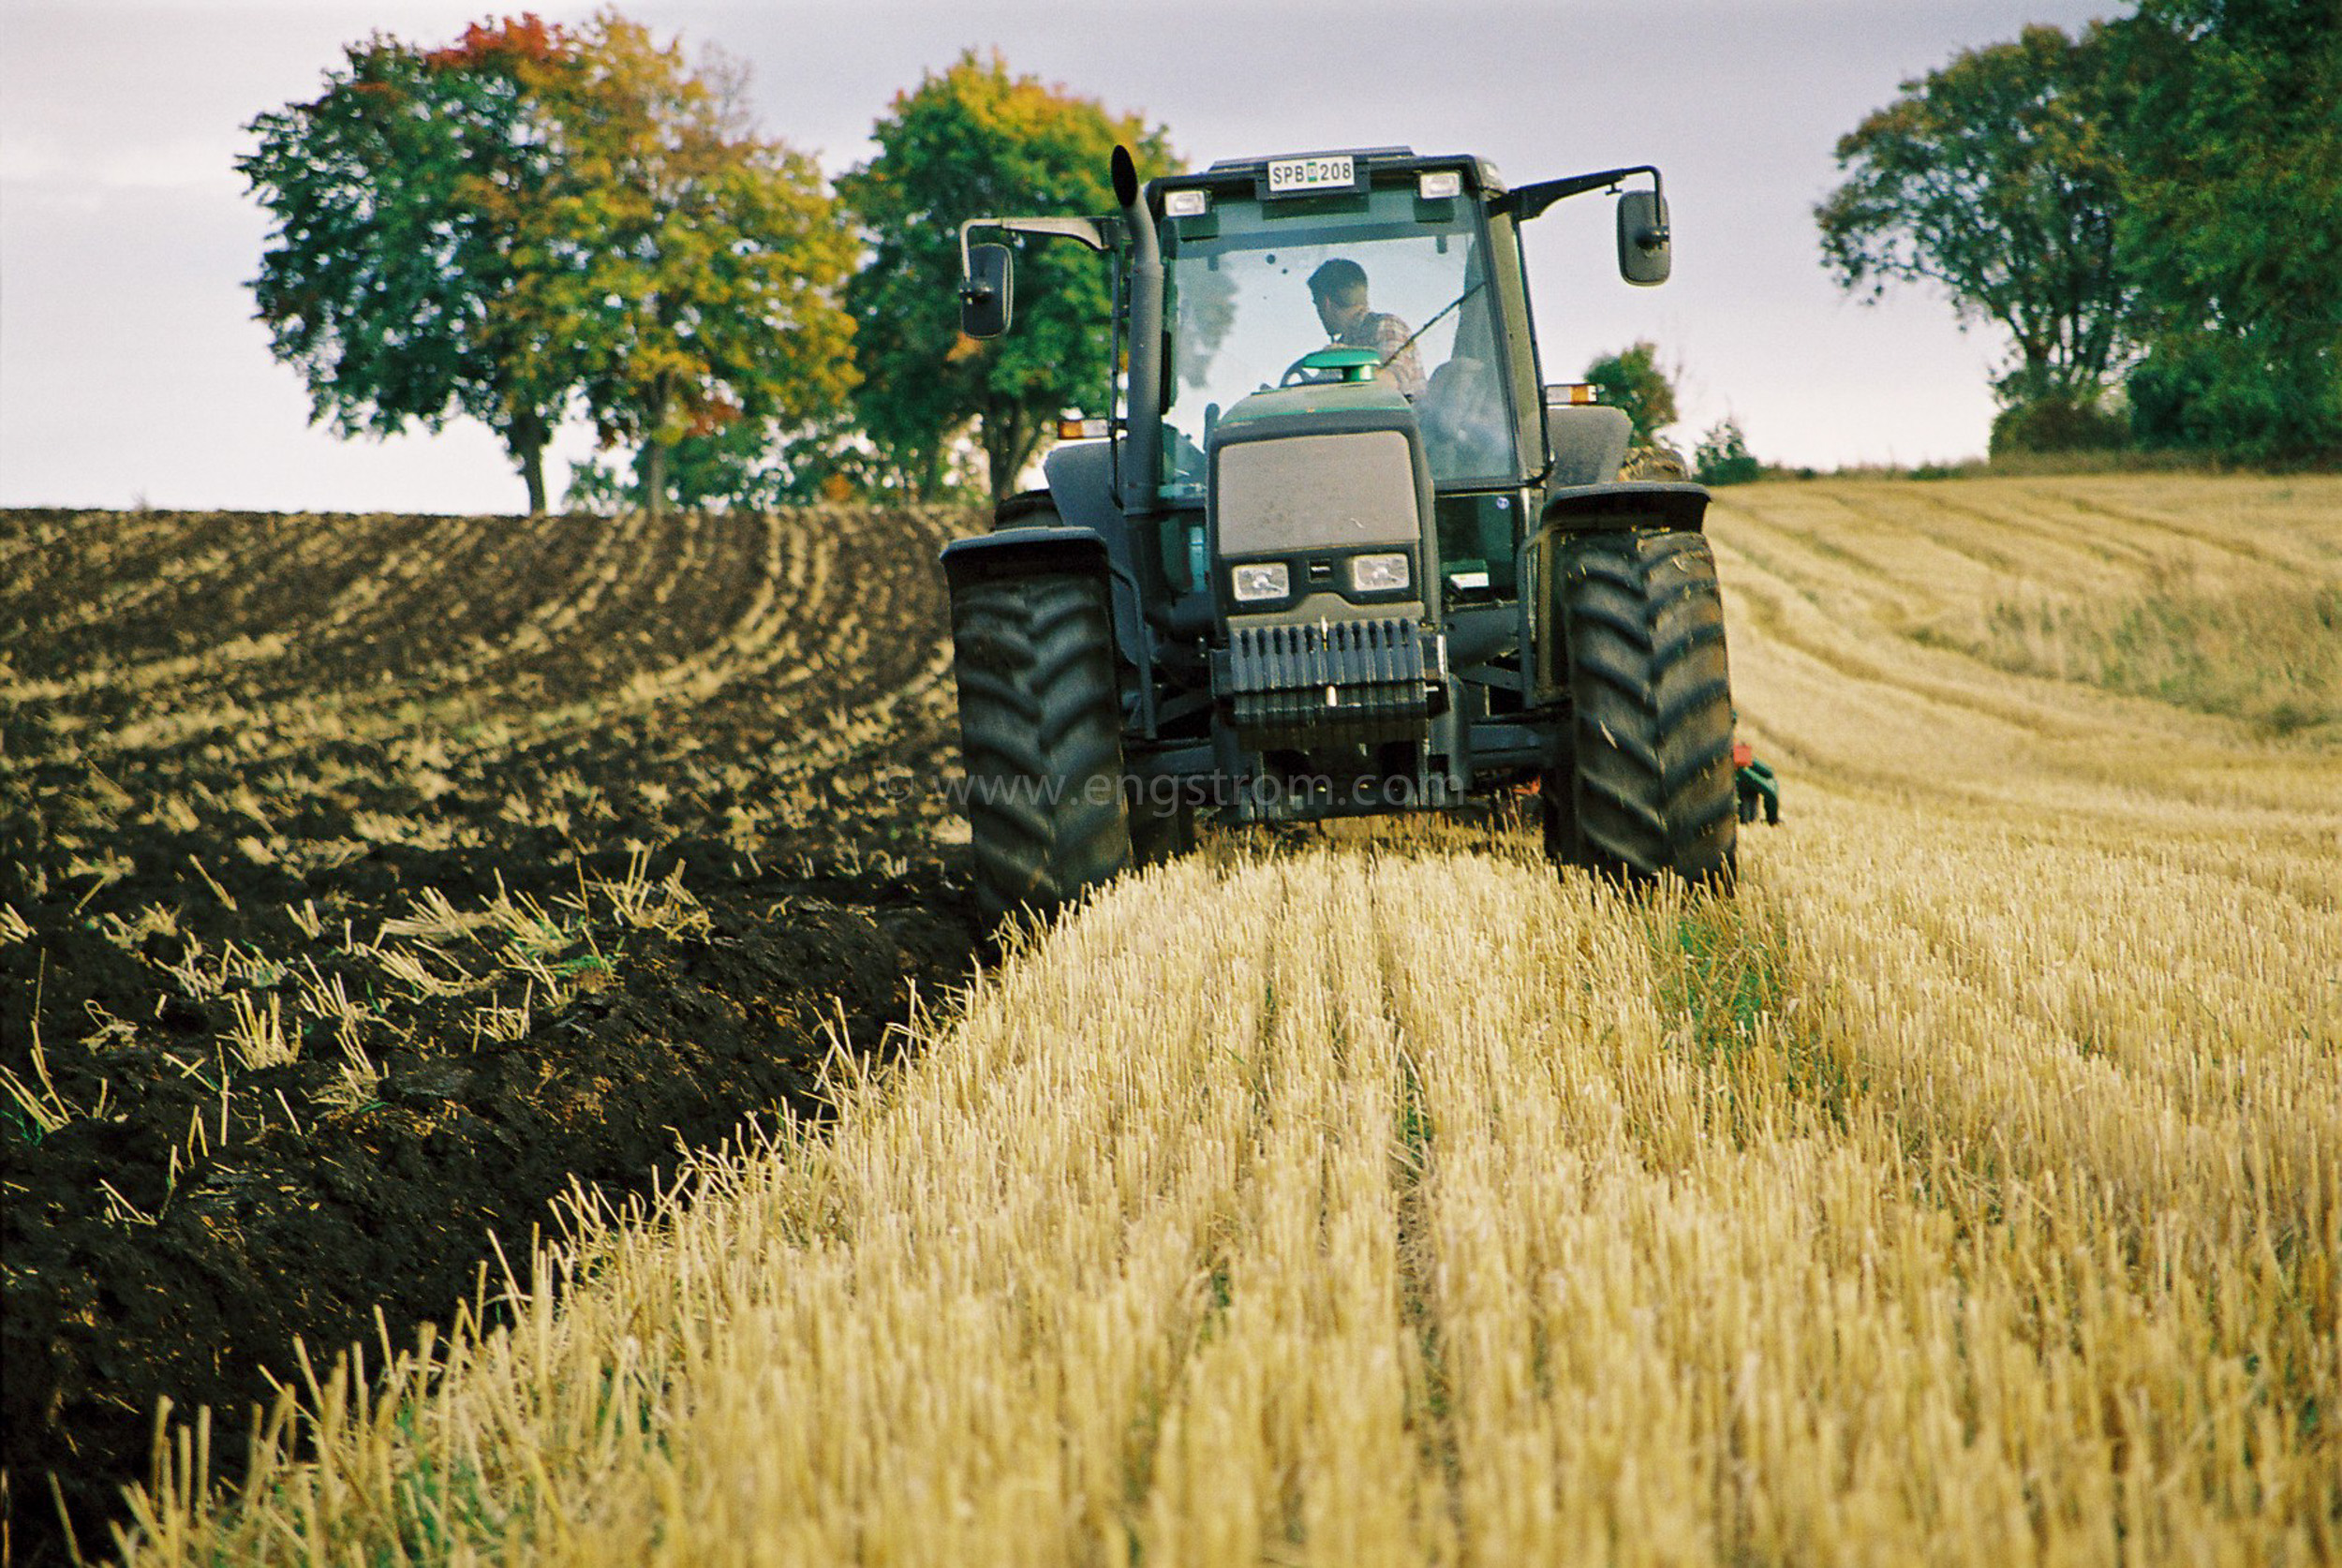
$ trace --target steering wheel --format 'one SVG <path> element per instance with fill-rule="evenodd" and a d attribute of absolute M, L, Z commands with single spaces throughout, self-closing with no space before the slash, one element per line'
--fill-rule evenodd
<path fill-rule="evenodd" d="M 1276 385 L 1281 388 L 1302 384 L 1324 384 L 1339 378 L 1336 375 L 1328 373 L 1310 364 L 1316 351 L 1305 354 L 1291 363 L 1283 372 Z"/>
<path fill-rule="evenodd" d="M 1380 370 L 1385 361 L 1375 350 L 1333 344 L 1303 355 L 1285 369 L 1278 384 L 1280 388 L 1299 384 L 1331 384 L 1347 380 L 1371 378 L 1372 373 Z"/>

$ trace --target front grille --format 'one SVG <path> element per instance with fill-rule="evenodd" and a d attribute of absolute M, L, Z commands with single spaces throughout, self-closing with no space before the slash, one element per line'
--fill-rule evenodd
<path fill-rule="evenodd" d="M 1249 747 L 1304 746 L 1333 742 L 1366 743 L 1420 737 L 1431 711 L 1436 644 L 1428 644 L 1418 622 L 1390 618 L 1234 628 L 1222 696 L 1228 699 L 1240 741 Z"/>

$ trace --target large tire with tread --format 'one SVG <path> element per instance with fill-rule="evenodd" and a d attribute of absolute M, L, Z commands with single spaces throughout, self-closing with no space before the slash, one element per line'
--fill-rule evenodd
<path fill-rule="evenodd" d="M 1572 762 L 1541 780 L 1547 848 L 1552 858 L 1632 885 L 1669 875 L 1728 891 L 1735 873 L 1737 821 L 1732 756 L 1733 718 L 1720 593 L 1709 543 L 1696 531 L 1586 533 L 1566 545 L 1557 621 L 1564 640 L 1574 716 Z"/>
<path fill-rule="evenodd" d="M 1133 850 L 1122 782 L 1119 700 L 1106 588 L 1096 577 L 1076 571 L 978 577 L 955 587 L 953 605 L 955 656 L 976 889 L 982 917 L 995 925 L 1021 908 L 1045 917 L 1129 865 Z"/>

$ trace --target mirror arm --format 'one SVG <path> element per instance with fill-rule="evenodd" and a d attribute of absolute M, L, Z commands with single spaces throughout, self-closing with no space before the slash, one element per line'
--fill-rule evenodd
<path fill-rule="evenodd" d="M 1667 219 L 1668 207 L 1665 201 L 1663 183 L 1659 170 L 1654 167 L 1649 169 L 1653 182 L 1653 193 L 1655 199 L 1656 226 L 1637 241 L 1639 246 L 1647 251 L 1669 244 L 1671 238 L 1671 230 Z"/>
<path fill-rule="evenodd" d="M 1654 165 L 1629 167 L 1533 184 L 1505 193 L 1490 202 L 1491 212 L 1512 214 L 1519 223 L 1532 220 L 1561 200 L 1595 189 L 1615 189 L 1619 183 L 1631 176 L 1647 173 L 1652 177 L 1653 193 L 1664 198 L 1660 171 Z M 1662 231 L 1653 238 L 1661 243 L 1668 237 Z"/>
<path fill-rule="evenodd" d="M 1054 238 L 1072 238 L 1093 251 L 1104 252 L 1112 246 L 1111 231 L 1117 220 L 1047 216 L 1021 217 L 979 216 L 966 220 L 959 226 L 958 238 L 963 278 L 969 271 L 971 230 L 979 227 L 998 228 L 1007 232 Z"/>

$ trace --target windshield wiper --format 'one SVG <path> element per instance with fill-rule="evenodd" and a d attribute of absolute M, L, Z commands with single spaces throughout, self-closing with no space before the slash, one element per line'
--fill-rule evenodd
<path fill-rule="evenodd" d="M 1426 321 L 1401 345 L 1382 359 L 1381 364 L 1386 366 L 1410 348 L 1427 332 L 1486 286 L 1487 278 L 1467 287 L 1465 291 Z"/>

